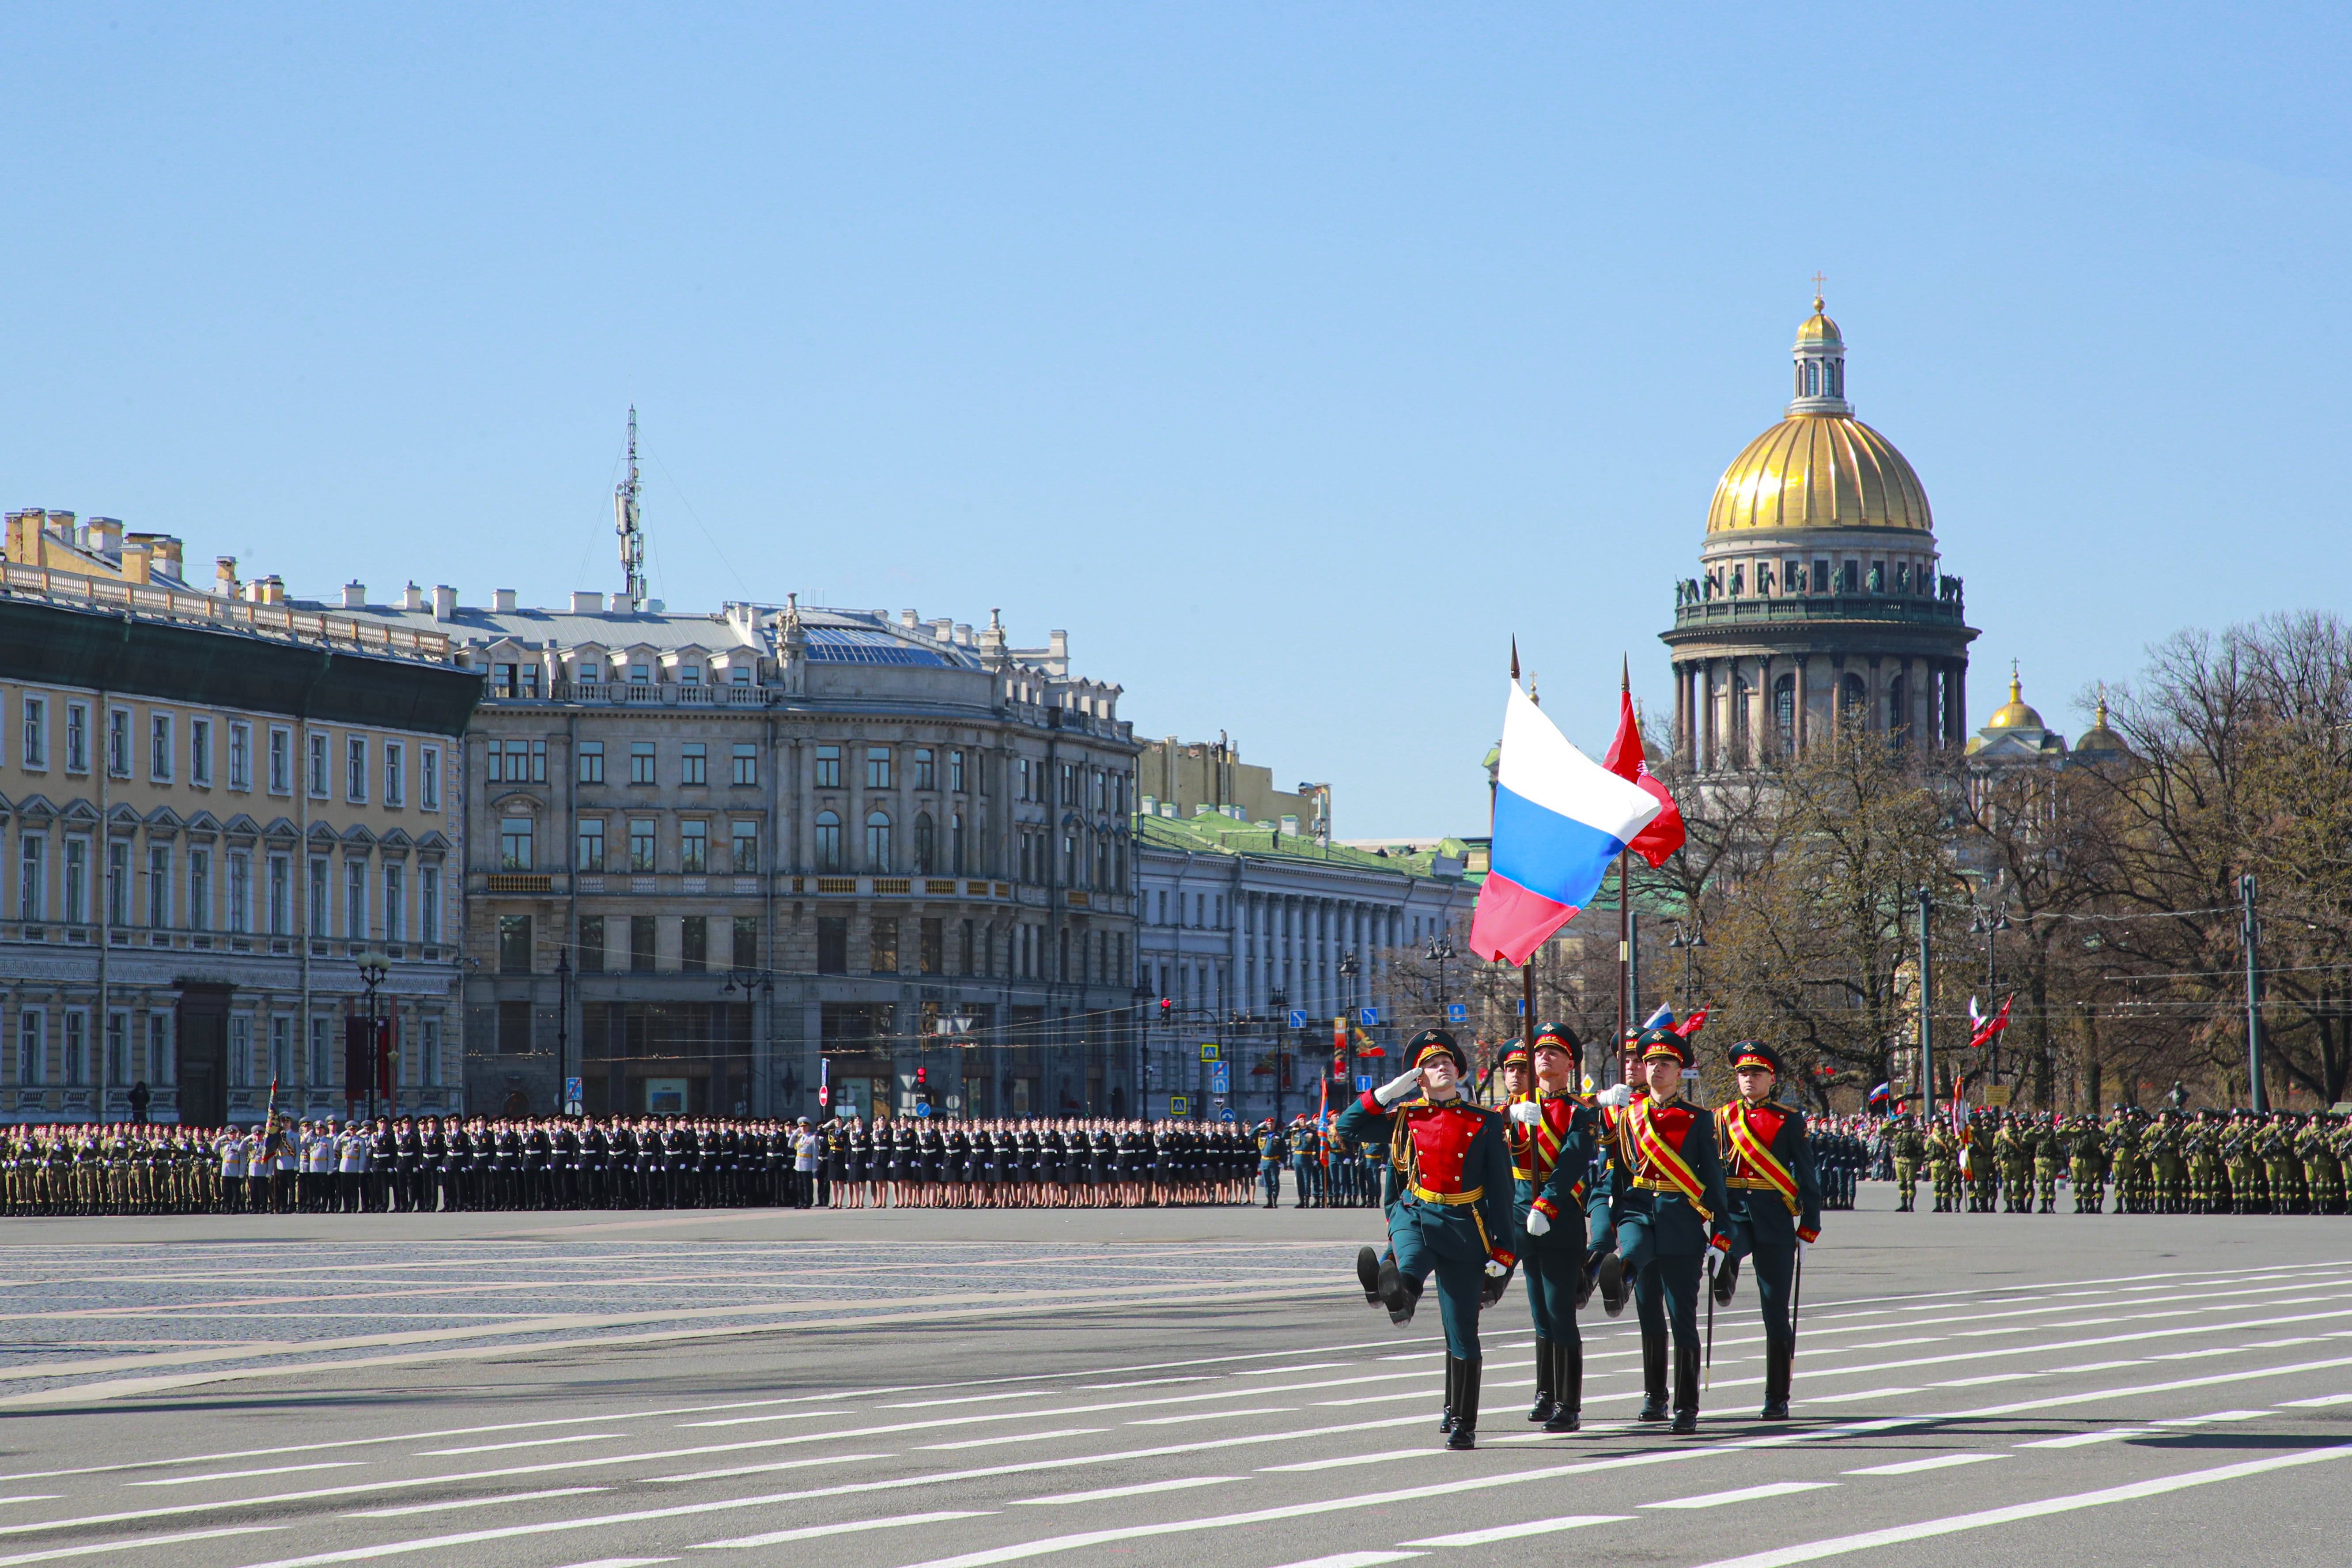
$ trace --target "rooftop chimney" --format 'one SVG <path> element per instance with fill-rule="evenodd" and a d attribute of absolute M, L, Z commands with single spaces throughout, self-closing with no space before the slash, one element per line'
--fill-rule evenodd
<path fill-rule="evenodd" d="M 422 610 L 426 607 L 426 602 L 423 589 L 412 580 L 405 584 L 401 601 L 401 608 L 409 611 Z"/>
<path fill-rule="evenodd" d="M 575 615 L 591 615 L 603 613 L 605 605 L 604 596 L 601 592 L 574 590 L 571 596 L 571 612 Z"/>
<path fill-rule="evenodd" d="M 144 585 L 152 580 L 152 556 L 151 544 L 143 538 L 133 537 L 124 542 L 121 554 L 121 564 L 125 581 Z"/>
<path fill-rule="evenodd" d="M 367 603 L 365 586 L 355 579 L 345 584 L 342 589 L 342 607 L 348 609 L 364 608 Z"/>
<path fill-rule="evenodd" d="M 89 520 L 85 531 L 88 550 L 93 553 L 109 556 L 120 554 L 123 540 L 123 527 L 119 520 L 94 516 Z"/>
<path fill-rule="evenodd" d="M 215 594 L 233 599 L 242 596 L 236 571 L 236 559 L 233 556 L 218 556 L 216 560 Z"/>
<path fill-rule="evenodd" d="M 457 608 L 457 591 L 447 585 L 436 585 L 432 592 L 432 609 L 435 619 L 441 621 L 450 621 L 456 618 Z"/>
<path fill-rule="evenodd" d="M 515 589 L 495 589 L 493 595 L 493 612 L 503 614 L 516 612 L 518 594 Z"/>

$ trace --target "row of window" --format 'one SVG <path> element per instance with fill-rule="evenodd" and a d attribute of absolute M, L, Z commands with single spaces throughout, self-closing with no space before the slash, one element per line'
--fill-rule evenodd
<path fill-rule="evenodd" d="M 1050 952 L 1043 925 L 1014 926 L 1006 951 L 1000 952 L 985 927 L 974 919 L 881 917 L 866 921 L 866 973 L 983 977 L 1003 972 L 1006 978 L 1096 984 L 1126 974 L 1129 959 L 1128 938 L 1119 932 L 1063 929 Z M 580 917 L 574 932 L 573 966 L 579 973 L 709 973 L 718 966 L 742 973 L 761 971 L 758 916 L 590 916 Z M 497 926 L 499 970 L 509 973 L 530 973 L 537 968 L 534 916 L 500 915 Z M 818 917 L 816 968 L 820 973 L 850 973 L 850 917 Z M 663 948 L 663 925 L 674 927 L 675 949 Z"/>
<path fill-rule="evenodd" d="M 492 696 L 530 700 L 541 696 L 542 666 L 536 663 L 492 662 L 488 688 Z M 653 662 L 615 660 L 611 667 L 611 680 L 622 682 L 624 668 L 627 685 L 656 684 L 657 669 Z M 728 668 L 710 667 L 711 683 L 747 687 L 753 684 L 754 670 L 751 663 L 740 662 Z M 671 668 L 676 683 L 689 686 L 705 685 L 705 665 L 683 661 Z M 577 666 L 581 680 L 595 683 L 605 679 L 604 671 L 596 665 L 583 661 Z"/>
<path fill-rule="evenodd" d="M 1856 595 L 1865 590 L 1877 595 L 1890 592 L 1887 562 L 1872 562 L 1866 569 L 1859 557 L 1836 562 L 1822 557 L 1807 564 L 1802 559 L 1791 558 L 1777 564 L 1769 559 L 1753 562 L 1754 592 L 1757 596 L 1772 596 L 1777 584 L 1781 595 L 1839 593 Z M 1899 560 L 1892 563 L 1891 593 L 1896 596 L 1931 596 L 1935 586 L 1931 565 L 1924 560 L 1916 563 Z M 1748 597 L 1749 563 L 1738 562 L 1728 566 L 1727 595 L 1733 598 Z M 1710 577 L 1719 586 L 1727 579 Z"/>
<path fill-rule="evenodd" d="M 134 861 L 134 846 L 125 838 L 106 842 L 102 874 L 93 864 L 96 841 L 81 835 L 65 837 L 53 876 L 50 839 L 28 833 L 18 837 L 16 917 L 31 924 L 55 920 L 68 926 L 93 923 L 93 893 L 108 926 L 291 936 L 299 919 L 310 936 L 336 935 L 333 858 L 315 855 L 307 860 L 308 898 L 297 914 L 292 854 L 264 853 L 258 868 L 252 850 L 149 845 L 142 866 Z M 377 868 L 362 858 L 348 858 L 341 872 L 341 934 L 355 941 L 407 942 L 414 910 L 415 940 L 439 943 L 443 921 L 442 868 L 430 862 L 415 868 L 413 895 L 410 867 L 390 859 Z"/>
<path fill-rule="evenodd" d="M 918 792 L 986 795 L 985 777 L 978 758 L 961 748 L 824 745 L 813 747 L 810 784 L 815 790 L 842 790 L 852 768 L 868 792 L 907 787 Z M 1129 776 L 1123 772 L 1076 763 L 1059 763 L 1059 804 L 1109 815 L 1127 814 Z M 544 784 L 548 780 L 547 741 L 509 738 L 487 744 L 488 782 Z M 626 782 L 632 785 L 662 785 L 661 747 L 655 741 L 626 742 Z M 677 783 L 687 787 L 709 784 L 712 745 L 690 741 L 677 745 Z M 577 783 L 604 785 L 618 776 L 608 772 L 608 747 L 604 741 L 583 741 L 576 752 Z M 1044 761 L 1024 757 L 1013 763 L 1014 797 L 1018 801 L 1045 803 L 1049 795 Z M 737 787 L 760 784 L 760 746 L 739 742 L 729 745 L 727 783 Z"/>
<path fill-rule="evenodd" d="M 255 787 L 257 761 L 263 770 L 268 794 L 290 796 L 295 792 L 296 733 L 291 726 L 264 725 L 257 757 L 256 722 L 149 710 L 142 732 L 137 709 L 110 706 L 105 710 L 103 745 L 107 772 L 117 779 L 139 777 L 139 745 L 143 734 L 146 780 L 163 785 L 184 780 L 191 787 L 248 791 Z M 16 763 L 24 772 L 47 772 L 54 764 L 68 774 L 88 773 L 91 769 L 94 704 L 88 700 L 26 692 L 18 700 Z M 410 746 L 404 741 L 345 734 L 342 746 L 341 784 L 344 800 L 365 804 L 378 787 L 381 805 L 397 809 L 409 804 Z M 310 730 L 303 738 L 303 784 L 312 798 L 331 798 L 337 784 L 335 738 L 331 731 Z M 417 805 L 427 812 L 441 809 L 440 746 L 428 744 L 415 747 Z"/>
<path fill-rule="evenodd" d="M 340 1079 L 341 1015 L 310 1016 L 303 1077 L 296 1077 L 295 1016 L 279 1013 L 262 1020 L 241 1013 L 227 1019 L 226 1074 L 229 1087 L 250 1088 L 272 1080 L 282 1086 L 330 1087 Z M 91 1009 L 25 1006 L 18 1010 L 15 1033 L 15 1082 L 21 1087 L 89 1087 L 92 1080 Z M 104 1017 L 103 1082 L 115 1087 L 143 1080 L 153 1087 L 172 1087 L 178 1077 L 171 1012 L 114 1010 Z M 412 1042 L 409 1018 L 393 1020 L 395 1081 L 422 1086 L 441 1085 L 443 1063 L 442 1026 L 439 1018 L 415 1019 Z M 266 1038 L 257 1039 L 257 1025 L 266 1025 Z"/>

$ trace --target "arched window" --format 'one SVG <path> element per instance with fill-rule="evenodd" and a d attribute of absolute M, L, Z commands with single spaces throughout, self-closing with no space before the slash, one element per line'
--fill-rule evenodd
<path fill-rule="evenodd" d="M 929 812 L 919 812 L 915 821 L 914 833 L 914 864 L 912 868 L 916 874 L 929 876 L 937 869 L 934 820 Z"/>
<path fill-rule="evenodd" d="M 841 819 L 834 811 L 826 810 L 819 813 L 814 820 L 816 868 L 822 873 L 836 873 L 844 869 Z"/>
<path fill-rule="evenodd" d="M 966 873 L 964 819 L 961 812 L 951 814 L 950 830 L 950 874 L 961 877 Z"/>
<path fill-rule="evenodd" d="M 1867 685 L 1859 673 L 1848 673 L 1843 677 L 1840 686 L 1840 703 L 1842 718 L 1848 727 L 1858 730 L 1866 730 L 1871 727 Z"/>
<path fill-rule="evenodd" d="M 891 868 L 891 826 L 887 814 L 875 810 L 866 820 L 866 856 L 869 874 L 887 874 Z"/>
<path fill-rule="evenodd" d="M 1780 675 L 1775 681 L 1773 688 L 1773 721 L 1781 744 L 1785 748 L 1793 748 L 1795 742 L 1795 682 L 1793 673 Z"/>
<path fill-rule="evenodd" d="M 1820 367 L 1818 362 L 1807 361 L 1805 366 L 1805 389 L 1804 395 L 1811 396 L 1818 395 L 1820 389 Z"/>

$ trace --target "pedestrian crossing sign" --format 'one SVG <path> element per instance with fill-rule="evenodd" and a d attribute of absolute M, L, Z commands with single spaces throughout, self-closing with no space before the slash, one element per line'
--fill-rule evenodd
<path fill-rule="evenodd" d="M 1200 1047 L 1200 1059 L 1205 1063 L 1216 1062 L 1220 1059 L 1221 1052 L 1219 1044 L 1215 1042 L 1202 1042 Z"/>
<path fill-rule="evenodd" d="M 1189 1098 L 1183 1095 L 1171 1095 L 1169 1103 L 1169 1116 L 1173 1119 L 1188 1117 L 1189 1113 Z"/>

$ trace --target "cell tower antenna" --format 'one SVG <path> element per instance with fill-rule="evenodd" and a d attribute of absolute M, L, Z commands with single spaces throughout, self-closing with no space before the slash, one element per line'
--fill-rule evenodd
<path fill-rule="evenodd" d="M 644 569 L 645 541 L 640 520 L 636 414 L 633 404 L 629 408 L 627 426 L 627 479 L 615 489 L 616 533 L 619 537 L 619 556 L 625 576 L 625 595 L 632 613 L 644 610 L 648 595 Z"/>

